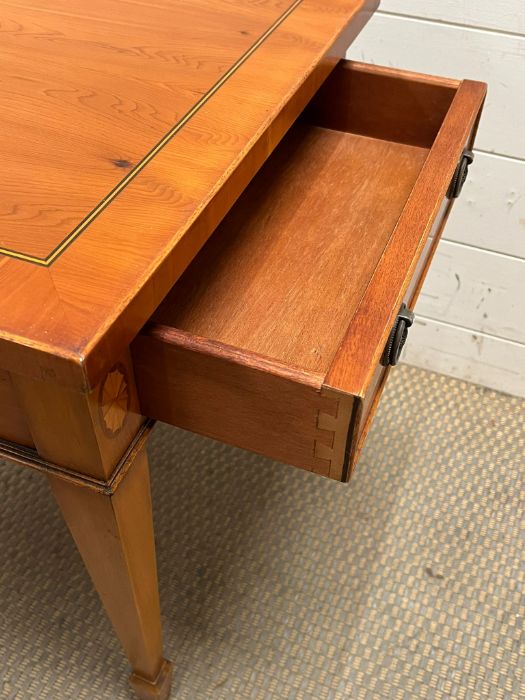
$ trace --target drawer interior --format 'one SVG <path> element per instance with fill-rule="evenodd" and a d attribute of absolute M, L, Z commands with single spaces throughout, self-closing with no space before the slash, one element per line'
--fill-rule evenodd
<path fill-rule="evenodd" d="M 390 237 L 427 155 L 427 148 L 330 129 L 305 119 L 294 126 L 246 190 L 154 317 L 155 321 L 246 350 L 261 354 L 315 373 L 326 373 L 358 304 Z"/>
<path fill-rule="evenodd" d="M 363 381 L 357 388 L 329 380 L 335 366 L 363 366 L 370 386 L 382 386 L 377 373 L 378 359 L 390 324 L 410 282 L 415 287 L 428 266 L 420 260 L 462 147 L 470 134 L 481 103 L 481 91 L 465 114 L 465 124 L 454 134 L 442 129 L 457 98 L 460 83 L 341 61 L 165 299 L 135 343 L 134 353 L 139 394 L 145 414 L 338 478 L 347 473 L 363 421 L 362 406 L 376 406 Z M 374 305 L 383 327 L 376 336 L 369 332 L 341 358 L 341 353 L 362 313 L 370 291 L 379 290 L 379 302 Z M 414 224 L 396 238 L 401 222 L 413 215 L 418 188 L 422 186 L 431 153 L 447 165 L 432 176 L 423 209 L 431 207 L 420 231 Z M 285 449 L 272 447 L 279 429 L 291 432 Z M 276 412 L 275 424 L 252 440 L 253 426 L 272 422 L 271 412 Z M 396 253 L 397 267 L 382 268 L 399 244 L 411 254 Z M 300 404 L 304 431 L 288 408 Z M 288 412 L 279 418 L 282 391 L 287 395 Z M 221 416 L 221 391 L 232 405 Z M 309 443 L 296 449 L 300 440 Z"/>

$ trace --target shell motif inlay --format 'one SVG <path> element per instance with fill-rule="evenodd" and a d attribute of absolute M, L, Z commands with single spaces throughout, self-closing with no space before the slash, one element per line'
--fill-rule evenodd
<path fill-rule="evenodd" d="M 128 385 L 125 374 L 118 365 L 110 371 L 106 377 L 101 389 L 100 398 L 100 411 L 103 423 L 105 428 L 110 435 L 114 436 L 119 433 L 123 426 L 129 409 L 129 401 L 130 399 Z"/>

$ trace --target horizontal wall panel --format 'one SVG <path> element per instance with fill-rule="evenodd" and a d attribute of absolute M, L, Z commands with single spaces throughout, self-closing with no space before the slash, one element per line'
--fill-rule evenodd
<path fill-rule="evenodd" d="M 525 38 L 407 18 L 389 15 L 375 14 L 349 50 L 347 57 L 377 64 L 402 68 L 455 78 L 468 78 L 482 80 L 489 84 L 488 96 L 477 140 L 478 149 L 525 159 L 525 130 L 523 126 L 523 116 L 525 112 Z"/>
<path fill-rule="evenodd" d="M 410 332 L 403 358 L 404 362 L 515 395 L 525 397 L 525 345 L 519 344 L 421 317 L 418 317 Z"/>
<path fill-rule="evenodd" d="M 525 162 L 477 152 L 461 195 L 455 203 L 443 235 L 445 239 L 511 255 L 525 259 Z"/>
<path fill-rule="evenodd" d="M 523 0 L 500 0 L 496 3 L 492 0 L 382 0 L 380 7 L 382 11 L 400 14 L 404 14 L 429 19 L 433 19 L 481 28 L 486 28 L 498 31 L 525 34 L 525 14 L 523 10 Z"/>
<path fill-rule="evenodd" d="M 430 318 L 466 327 L 525 344 L 525 261 L 442 240 L 436 252 L 417 304 L 416 312 Z"/>

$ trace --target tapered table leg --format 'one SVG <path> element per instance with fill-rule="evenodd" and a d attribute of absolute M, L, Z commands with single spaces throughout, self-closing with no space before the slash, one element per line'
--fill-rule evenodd
<path fill-rule="evenodd" d="M 108 495 L 69 483 L 58 477 L 49 477 L 53 492 L 90 575 L 129 660 L 133 671 L 130 681 L 140 700 L 168 699 L 171 677 L 171 665 L 162 658 L 162 640 L 147 456 L 142 450 L 114 494 Z"/>
<path fill-rule="evenodd" d="M 109 371 L 99 387 L 85 394 L 75 393 L 48 382 L 39 382 L 15 375 L 12 379 L 39 457 L 58 466 L 58 470 L 50 464 L 49 479 L 52 490 L 87 568 L 132 667 L 131 684 L 139 700 L 165 700 L 170 694 L 171 664 L 163 658 L 161 626 L 148 465 L 144 444 L 135 442 L 144 422 L 139 412 L 130 360 L 127 356 Z"/>

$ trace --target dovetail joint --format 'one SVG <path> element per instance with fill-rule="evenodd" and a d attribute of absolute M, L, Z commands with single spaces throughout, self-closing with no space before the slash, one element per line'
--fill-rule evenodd
<path fill-rule="evenodd" d="M 317 436 L 314 442 L 314 457 L 326 463 L 327 475 L 333 478 L 341 479 L 348 433 L 353 401 L 342 398 L 335 404 L 335 416 L 319 409 L 317 420 Z"/>

